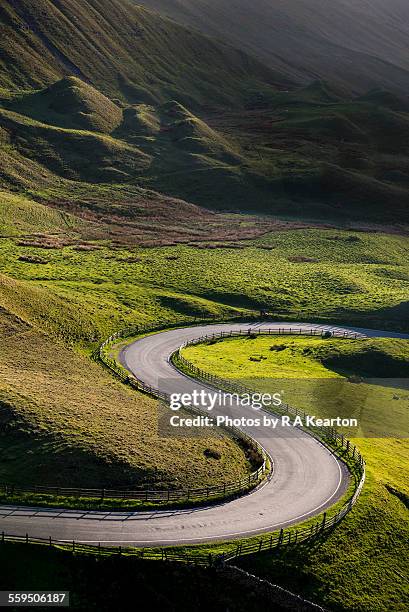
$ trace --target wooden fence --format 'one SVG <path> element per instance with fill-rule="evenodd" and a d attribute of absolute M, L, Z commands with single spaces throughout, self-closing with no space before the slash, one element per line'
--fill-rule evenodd
<path fill-rule="evenodd" d="M 264 552 L 272 552 L 288 546 L 312 542 L 324 535 L 336 526 L 354 506 L 361 492 L 365 479 L 365 467 L 362 463 L 361 474 L 354 493 L 341 508 L 333 511 L 331 515 L 327 512 L 306 527 L 281 529 L 276 532 L 257 538 L 239 541 L 236 546 L 226 545 L 226 552 L 202 552 L 197 548 L 188 547 L 180 548 L 165 547 L 159 548 L 136 548 L 117 546 L 107 546 L 84 544 L 77 541 L 59 540 L 50 538 L 33 538 L 28 535 L 20 536 L 2 533 L 0 539 L 0 543 L 10 542 L 32 544 L 61 548 L 76 554 L 90 554 L 100 556 L 110 556 L 115 555 L 133 556 L 141 559 L 179 562 L 210 566 L 221 565 L 243 556 Z M 344 444 L 344 452 L 351 454 L 351 449 Z"/>
<path fill-rule="evenodd" d="M 158 489 L 143 487 L 131 487 L 127 489 L 93 488 L 38 486 L 23 486 L 7 483 L 0 484 L 0 495 L 7 497 L 26 495 L 50 495 L 56 497 L 73 498 L 108 504 L 108 500 L 137 501 L 148 503 L 170 504 L 185 503 L 199 503 L 231 497 L 242 494 L 256 487 L 271 470 L 271 463 L 263 447 L 244 432 L 233 426 L 224 428 L 251 448 L 259 458 L 259 467 L 247 476 L 236 480 L 198 488 L 174 488 Z M 129 337 L 162 329 L 165 324 L 153 327 L 138 327 L 128 328 L 114 334 L 104 341 L 94 356 L 98 358 L 117 376 L 124 382 L 136 389 L 149 394 L 163 401 L 168 404 L 170 399 L 169 395 L 146 384 L 124 370 L 117 361 L 109 357 L 106 351 L 106 347 L 122 338 Z M 207 415 L 207 411 L 192 407 L 191 411 L 201 415 Z"/>
<path fill-rule="evenodd" d="M 354 493 L 342 506 L 326 512 L 316 520 L 311 520 L 307 526 L 291 527 L 260 537 L 238 542 L 237 546 L 228 546 L 223 554 L 202 553 L 185 546 L 184 550 L 169 548 L 129 548 L 82 544 L 81 542 L 36 538 L 6 534 L 1 535 L 0 542 L 21 542 L 60 547 L 78 553 L 104 555 L 130 555 L 145 559 L 156 559 L 210 565 L 227 562 L 245 555 L 276 550 L 281 547 L 311 541 L 335 527 L 356 504 L 365 481 L 365 461 L 355 446 L 334 428 L 319 426 L 304 428 L 323 443 L 337 456 L 347 464 L 354 478 Z M 193 489 L 164 490 L 142 489 L 93 489 L 50 487 L 19 487 L 8 484 L 0 488 L 6 496 L 21 493 L 45 494 L 98 499 L 102 501 L 109 499 L 138 500 L 152 502 L 194 501 L 238 494 L 257 485 L 269 470 L 269 459 L 261 445 L 237 428 L 228 427 L 231 432 L 253 446 L 262 457 L 262 465 L 249 476 L 234 482 Z M 255 392 L 243 385 L 217 377 L 201 370 L 189 362 L 181 353 L 185 346 L 231 337 L 258 334 L 284 335 L 295 334 L 322 335 L 327 329 L 312 328 L 308 331 L 297 328 L 284 327 L 277 329 L 259 329 L 232 331 L 206 335 L 184 344 L 171 356 L 174 363 L 191 375 L 213 386 L 241 394 Z M 168 402 L 169 396 L 130 375 L 114 360 L 107 356 L 105 348 L 115 341 L 141 333 L 147 333 L 164 327 L 144 328 L 129 328 L 110 337 L 100 347 L 97 356 L 122 380 L 135 388 L 146 392 Z M 283 403 L 278 410 L 288 415 L 307 417 L 306 413 Z M 366 338 L 362 334 L 341 331 L 334 328 L 332 336 L 346 338 Z M 195 408 L 198 413 L 208 413 Z"/>
<path fill-rule="evenodd" d="M 307 413 L 283 402 L 280 407 L 274 407 L 274 412 L 295 417 L 301 416 L 304 426 L 298 427 L 318 439 L 334 454 L 347 464 L 355 480 L 354 493 L 341 508 L 331 514 L 325 512 L 321 519 L 304 528 L 282 530 L 278 533 L 259 539 L 255 544 L 251 539 L 249 542 L 239 543 L 236 550 L 222 556 L 225 561 L 249 554 L 274 549 L 286 544 L 299 543 L 309 540 L 318 534 L 331 529 L 340 522 L 356 503 L 362 490 L 365 480 L 365 462 L 357 447 L 348 440 L 344 435 L 337 432 L 335 428 L 323 426 L 305 427 Z M 182 353 L 183 349 L 189 346 L 236 337 L 247 337 L 256 335 L 290 335 L 294 334 L 320 336 L 327 333 L 327 329 L 312 328 L 308 330 L 298 328 L 284 327 L 268 329 L 235 330 L 205 335 L 185 343 L 173 353 L 171 358 L 175 366 L 194 378 L 221 390 L 240 395 L 254 393 L 254 390 L 239 383 L 224 379 L 202 370 L 185 358 Z M 331 332 L 331 336 L 348 339 L 365 339 L 368 337 L 363 334 L 341 330 L 334 328 Z"/>

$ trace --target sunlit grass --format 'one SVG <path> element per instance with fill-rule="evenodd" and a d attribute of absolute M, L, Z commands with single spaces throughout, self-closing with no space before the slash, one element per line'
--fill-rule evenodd
<path fill-rule="evenodd" d="M 283 386 L 287 377 L 287 400 L 310 413 L 323 417 L 334 416 L 337 408 L 347 415 L 367 419 L 352 439 L 365 458 L 367 477 L 362 496 L 354 509 L 329 537 L 314 546 L 297 547 L 274 554 L 261 554 L 238 561 L 240 566 L 314 599 L 335 610 L 361 610 L 367 612 L 402 611 L 406 609 L 407 588 L 405 584 L 408 568 L 405 548 L 409 533 L 407 469 L 409 465 L 408 412 L 408 389 L 381 387 L 382 376 L 396 377 L 396 385 L 409 372 L 409 341 L 388 339 L 357 341 L 285 336 L 277 337 L 261 336 L 256 338 L 232 339 L 185 348 L 184 356 L 203 369 L 225 378 L 237 379 L 256 389 L 277 390 L 276 385 Z M 354 382 L 349 396 L 336 397 L 337 385 L 351 375 L 379 377 L 377 385 Z M 364 411 L 356 408 L 360 392 L 362 396 Z M 251 360 L 255 355 L 261 359 Z"/>

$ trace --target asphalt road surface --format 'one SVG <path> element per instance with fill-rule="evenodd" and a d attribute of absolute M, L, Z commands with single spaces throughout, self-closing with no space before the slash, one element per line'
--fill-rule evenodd
<path fill-rule="evenodd" d="M 0 530 L 7 534 L 48 538 L 106 545 L 143 546 L 159 546 L 200 543 L 256 535 L 294 524 L 323 511 L 342 497 L 349 483 L 349 476 L 345 467 L 325 446 L 308 434 L 297 429 L 291 429 L 283 435 L 272 430 L 269 435 L 257 428 L 243 427 L 245 431 L 260 442 L 271 457 L 274 467 L 272 476 L 254 491 L 232 501 L 195 509 L 145 511 L 141 512 L 105 512 L 0 506 Z M 169 393 L 192 392 L 199 384 L 178 372 L 169 362 L 170 354 L 184 342 L 206 334 L 230 330 L 268 328 L 290 326 L 294 329 L 332 329 L 352 331 L 352 328 L 338 328 L 308 324 L 280 323 L 264 323 L 236 324 L 232 323 L 177 329 L 151 335 L 136 341 L 125 349 L 121 356 L 122 363 L 142 381 Z M 353 328 L 353 331 L 375 337 L 409 337 L 401 334 Z M 223 409 L 215 406 L 214 414 Z"/>

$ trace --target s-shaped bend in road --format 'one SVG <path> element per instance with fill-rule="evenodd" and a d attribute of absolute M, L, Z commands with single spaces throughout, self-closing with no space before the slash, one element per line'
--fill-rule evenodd
<path fill-rule="evenodd" d="M 264 433 L 260 442 L 272 459 L 274 467 L 272 476 L 252 492 L 231 501 L 194 509 L 117 512 L 62 510 L 5 506 L 0 507 L 0 530 L 9 534 L 35 537 L 109 545 L 140 546 L 164 546 L 190 544 L 231 539 L 261 534 L 294 524 L 321 512 L 338 501 L 346 491 L 349 481 L 348 469 L 322 444 L 309 434 L 298 429 L 289 429 L 285 436 L 274 434 L 274 429 L 268 437 Z M 307 332 L 312 329 L 354 332 L 371 337 L 409 337 L 401 334 L 354 328 L 338 328 L 308 324 L 280 323 L 262 323 L 245 324 L 218 324 L 176 329 L 147 336 L 132 343 L 123 350 L 120 359 L 128 370 L 145 383 L 166 393 L 185 393 L 197 388 L 197 383 L 176 370 L 169 360 L 172 353 L 184 343 L 208 334 L 230 331 L 286 327 Z M 255 439 L 261 436 L 258 428 L 242 427 L 244 431 Z"/>

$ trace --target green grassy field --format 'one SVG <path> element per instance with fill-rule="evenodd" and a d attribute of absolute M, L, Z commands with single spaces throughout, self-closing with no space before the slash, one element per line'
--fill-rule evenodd
<path fill-rule="evenodd" d="M 294 316 L 317 318 L 326 317 L 341 323 L 356 322 L 366 326 L 406 328 L 409 300 L 409 269 L 406 256 L 408 239 L 399 236 L 317 229 L 276 231 L 256 240 L 239 243 L 239 248 L 229 248 L 229 244 L 205 243 L 201 248 L 185 245 L 156 248 L 112 249 L 109 242 L 88 240 L 89 250 L 77 250 L 75 245 L 56 244 L 54 248 L 42 248 L 41 239 L 13 239 L 6 237 L 0 240 L 0 265 L 4 274 L 49 292 L 72 310 L 81 306 L 78 316 L 87 322 L 83 331 L 77 325 L 67 326 L 66 335 L 89 343 L 129 324 L 144 324 L 160 319 L 174 320 L 251 308 L 267 308 L 282 318 Z M 53 327 L 52 318 L 44 310 L 44 325 Z"/>
<path fill-rule="evenodd" d="M 230 439 L 183 441 L 183 454 L 176 441 L 160 442 L 155 433 L 155 401 L 128 391 L 97 366 L 91 364 L 87 356 L 98 341 L 124 325 L 183 320 L 267 306 L 281 318 L 324 318 L 342 323 L 358 321 L 378 327 L 403 327 L 409 299 L 409 271 L 406 261 L 407 237 L 321 228 L 281 229 L 233 245 L 214 242 L 151 248 L 113 246 L 112 241 L 90 236 L 90 220 L 74 223 L 71 218 L 14 195 L 3 199 L 3 217 L 6 221 L 0 242 L 1 371 L 1 394 L 7 437 L 2 437 L 2 480 L 51 483 L 51 474 L 59 474 L 58 481 L 80 485 L 146 483 L 157 486 L 211 482 L 245 473 L 250 468 L 243 452 Z M 337 610 L 392 611 L 405 609 L 405 559 L 403 548 L 408 534 L 407 507 L 408 488 L 402 468 L 409 459 L 406 439 L 356 439 L 367 462 L 368 477 L 362 498 L 351 514 L 328 538 L 310 549 L 303 547 L 270 556 L 262 555 L 239 561 L 242 566 Z M 291 340 L 285 350 L 269 350 L 284 343 L 284 339 L 260 338 L 242 341 L 239 352 L 233 342 L 213 344 L 200 354 L 201 364 L 216 372 L 244 378 L 258 386 L 272 375 L 330 377 L 351 374 L 366 376 L 402 376 L 407 366 L 407 346 L 401 341 L 344 342 Z M 378 391 L 379 409 L 387 410 L 392 390 Z M 222 453 L 219 461 L 208 459 L 203 452 L 210 447 Z M 400 390 L 393 411 L 399 412 L 402 402 Z M 38 231 L 30 233 L 26 224 L 33 223 Z M 87 250 L 77 250 L 77 244 L 86 245 Z M 376 427 L 384 423 L 384 412 Z"/>
<path fill-rule="evenodd" d="M 257 389 L 272 390 L 277 383 L 281 387 L 285 378 L 288 383 L 286 401 L 320 417 L 335 416 L 336 411 L 346 410 L 348 416 L 361 416 L 349 411 L 349 401 L 364 389 L 365 400 L 369 400 L 370 411 L 366 416 L 366 431 L 357 430 L 353 439 L 367 462 L 367 478 L 363 493 L 356 506 L 339 527 L 325 539 L 312 547 L 297 547 L 275 555 L 262 554 L 240 560 L 239 565 L 319 601 L 332 610 L 397 611 L 406 610 L 409 594 L 405 580 L 408 570 L 404 546 L 409 534 L 409 491 L 406 474 L 409 463 L 409 446 L 407 431 L 408 390 L 353 383 L 360 390 L 331 403 L 334 386 L 312 392 L 312 380 L 337 382 L 343 377 L 354 375 L 368 377 L 406 379 L 409 368 L 409 342 L 405 340 L 369 340 L 365 341 L 333 340 L 287 336 L 277 337 L 262 336 L 252 339 L 233 339 L 184 349 L 185 356 L 201 368 L 222 377 L 239 380 Z"/>
<path fill-rule="evenodd" d="M 319 338 L 288 336 L 259 336 L 240 340 L 236 339 L 184 348 L 185 357 L 203 370 L 214 372 L 220 377 L 230 380 L 236 379 L 254 389 L 271 393 L 280 392 L 284 402 L 322 418 L 356 418 L 360 427 L 342 428 L 344 434 L 355 437 L 391 437 L 404 438 L 409 437 L 407 416 L 409 395 L 408 384 L 409 342 L 405 340 L 378 339 L 372 340 L 326 340 Z"/>

